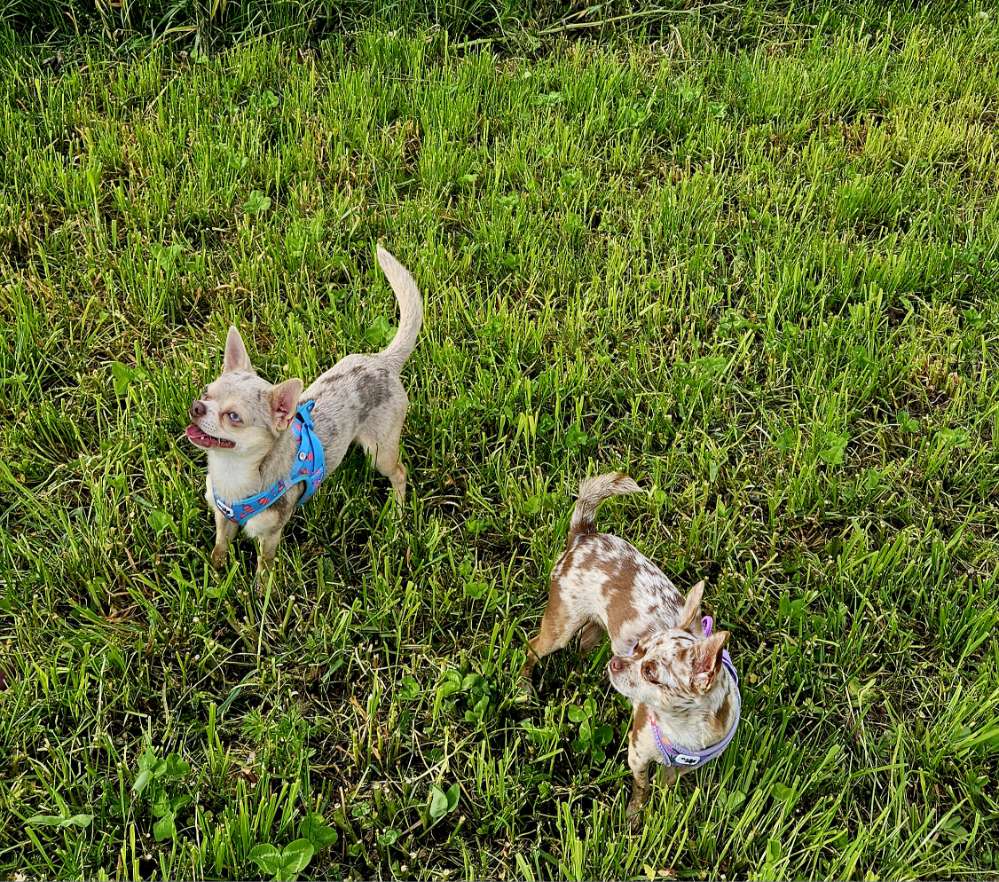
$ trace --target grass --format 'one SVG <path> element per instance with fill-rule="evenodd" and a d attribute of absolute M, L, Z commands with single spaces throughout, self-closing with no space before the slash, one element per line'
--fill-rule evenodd
<path fill-rule="evenodd" d="M 602 44 L 554 39 L 531 51 L 456 50 L 446 31 L 363 32 L 315 43 L 258 38 L 206 54 L 143 41 L 124 48 L 76 37 L 58 51 L 0 36 L 0 383 L 0 817 L 0 867 L 5 876 L 161 878 L 272 875 L 449 878 L 934 878 L 999 874 L 997 572 L 999 258 L 999 16 L 973 8 L 941 24 L 932 9 L 879 20 L 833 16 L 812 27 L 777 17 L 736 46 L 720 40 L 710 19 L 688 14 L 660 39 L 622 35 Z M 295 521 L 280 551 L 280 580 L 262 597 L 253 592 L 254 551 L 243 541 L 221 577 L 207 565 L 213 530 L 202 499 L 203 459 L 181 436 L 191 395 L 218 369 L 226 324 L 238 322 L 265 377 L 312 376 L 343 354 L 379 348 L 395 330 L 394 301 L 372 258 L 379 239 L 410 266 L 426 294 L 426 329 L 405 374 L 412 401 L 404 442 L 412 489 L 404 521 L 394 520 L 387 484 L 355 452 Z M 515 704 L 515 681 L 582 476 L 624 468 L 650 492 L 605 506 L 600 524 L 631 539 L 684 587 L 707 577 L 707 606 L 731 641 L 744 686 L 744 722 L 730 751 L 671 791 L 655 787 L 641 835 L 626 830 L 628 704 L 607 686 L 607 647 L 588 659 L 567 650 L 539 666 L 537 700 Z M 569 708 L 615 730 L 606 752 L 582 738 Z"/>

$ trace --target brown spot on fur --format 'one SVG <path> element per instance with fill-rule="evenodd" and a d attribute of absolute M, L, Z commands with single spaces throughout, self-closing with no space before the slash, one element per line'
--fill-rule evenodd
<path fill-rule="evenodd" d="M 731 709 L 731 697 L 730 693 L 726 692 L 723 702 L 713 716 L 712 724 L 717 733 L 719 740 L 724 736 L 728 728 L 728 722 Z"/>
<path fill-rule="evenodd" d="M 573 567 L 575 557 L 577 548 L 570 545 L 556 563 L 552 570 L 551 577 L 552 582 L 560 578 Z"/>
<path fill-rule="evenodd" d="M 573 549 L 575 553 L 573 563 L 576 570 L 581 571 L 585 571 L 591 568 L 596 559 L 596 553 L 592 550 L 580 544 Z"/>
<path fill-rule="evenodd" d="M 587 569 L 593 567 L 598 560 L 600 544 L 598 535 L 588 534 L 575 537 L 570 545 L 575 558 L 579 558 L 576 562 L 579 569 Z"/>
<path fill-rule="evenodd" d="M 610 633 L 616 634 L 620 632 L 624 623 L 632 620 L 636 618 L 636 611 L 629 597 L 620 595 L 609 603 L 607 610 L 608 620 L 608 629 Z"/>
<path fill-rule="evenodd" d="M 637 704 L 634 709 L 633 721 L 630 733 L 630 741 L 633 746 L 636 743 L 640 735 L 642 730 L 648 722 L 648 712 L 644 704 Z"/>
<path fill-rule="evenodd" d="M 601 590 L 607 601 L 607 615 L 608 629 L 611 634 L 619 633 L 624 623 L 637 618 L 638 614 L 633 602 L 634 587 L 639 568 L 631 557 L 615 557 L 615 559 L 594 561 L 593 568 L 604 574 L 605 580 Z"/>

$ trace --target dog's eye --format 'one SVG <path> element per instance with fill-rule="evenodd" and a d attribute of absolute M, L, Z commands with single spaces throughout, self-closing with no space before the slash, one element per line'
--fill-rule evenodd
<path fill-rule="evenodd" d="M 641 665 L 641 672 L 643 677 L 649 682 L 656 685 L 660 685 L 660 682 L 656 676 L 656 664 L 653 662 L 646 662 Z"/>
<path fill-rule="evenodd" d="M 227 414 L 228 419 L 234 424 L 240 424 L 241 420 L 240 416 L 235 412 L 230 411 Z"/>

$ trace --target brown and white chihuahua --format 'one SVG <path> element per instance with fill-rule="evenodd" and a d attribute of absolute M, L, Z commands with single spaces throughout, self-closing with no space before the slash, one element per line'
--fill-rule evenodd
<path fill-rule="evenodd" d="M 638 492 L 639 486 L 624 474 L 608 474 L 582 482 L 570 526 L 566 550 L 551 572 L 549 598 L 538 635 L 531 640 L 522 676 L 529 678 L 537 660 L 565 646 L 578 633 L 582 650 L 594 648 L 606 630 L 615 653 L 607 668 L 612 685 L 633 702 L 633 721 L 629 739 L 628 761 L 634 780 L 628 811 L 634 825 L 649 795 L 648 766 L 653 760 L 667 764 L 668 783 L 672 784 L 681 773 L 720 753 L 731 738 L 741 710 L 736 675 L 723 649 L 730 635 L 725 630 L 706 635 L 700 613 L 704 582 L 697 583 L 685 598 L 662 571 L 625 540 L 596 531 L 594 520 L 598 504 L 609 496 Z M 671 745 L 683 745 L 693 756 L 672 749 Z"/>

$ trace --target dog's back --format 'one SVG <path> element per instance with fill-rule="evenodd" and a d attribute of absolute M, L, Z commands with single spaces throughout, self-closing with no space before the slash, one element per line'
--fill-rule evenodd
<path fill-rule="evenodd" d="M 567 629 L 577 630 L 589 622 L 597 623 L 606 629 L 616 652 L 627 651 L 644 632 L 673 626 L 684 600 L 680 592 L 657 566 L 630 543 L 615 535 L 598 532 L 595 523 L 596 512 L 601 502 L 613 496 L 638 492 L 641 488 L 629 477 L 620 473 L 609 473 L 582 481 L 569 527 L 566 550 L 552 569 L 550 598 L 562 612 Z"/>
<path fill-rule="evenodd" d="M 399 462 L 399 438 L 409 400 L 401 380 L 401 370 L 414 349 L 423 322 L 423 307 L 420 292 L 411 274 L 392 254 L 380 246 L 377 250 L 378 261 L 396 297 L 400 313 L 399 328 L 389 345 L 378 353 L 348 355 L 316 379 L 303 393 L 303 400 L 314 400 L 316 404 L 313 416 L 317 433 L 327 452 L 327 463 L 338 464 L 350 443 L 359 443 L 371 457 L 376 467 L 391 479 L 399 499 L 404 495 L 405 471 Z"/>

